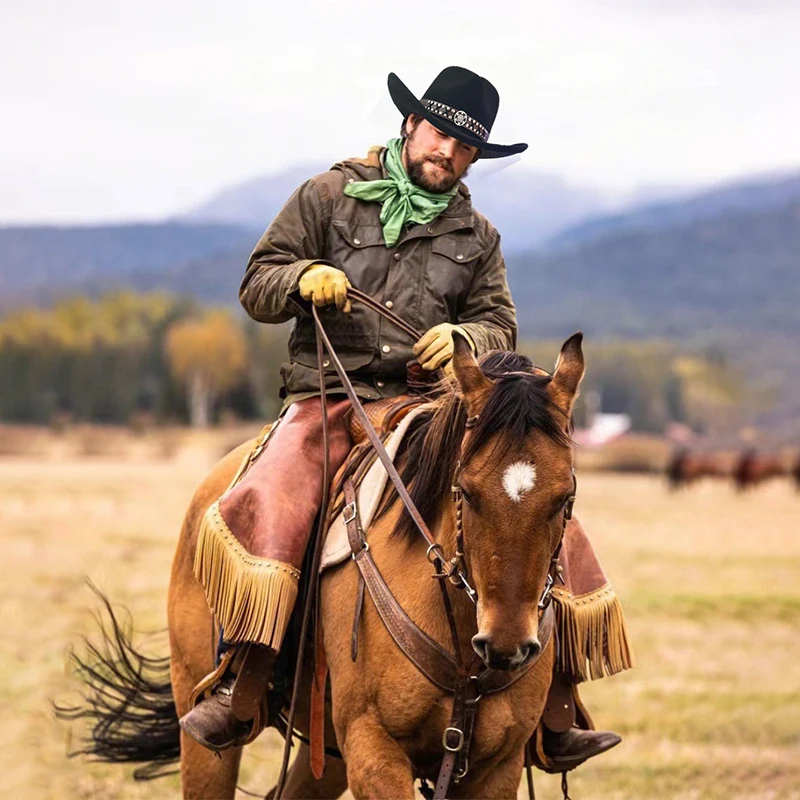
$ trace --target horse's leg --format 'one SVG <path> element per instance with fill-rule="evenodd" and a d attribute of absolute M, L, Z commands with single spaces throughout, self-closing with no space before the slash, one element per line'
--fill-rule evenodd
<path fill-rule="evenodd" d="M 215 473 L 200 487 L 186 514 L 173 563 L 168 598 L 168 612 L 171 654 L 170 662 L 172 690 L 179 718 L 188 712 L 191 694 L 196 684 L 214 668 L 216 646 L 212 614 L 201 586 L 195 579 L 192 567 L 200 520 L 206 509 L 224 489 L 242 455 L 237 452 L 225 459 Z M 223 752 L 219 757 L 181 732 L 181 783 L 184 798 L 234 798 L 241 756 L 241 747 Z"/>
<path fill-rule="evenodd" d="M 403 750 L 389 734 L 374 714 L 368 712 L 354 720 L 347 727 L 343 752 L 346 760 L 348 785 L 355 798 L 415 798 L 411 762 Z"/>
<path fill-rule="evenodd" d="M 342 760 L 334 757 L 326 757 L 323 777 L 318 781 L 312 773 L 309 760 L 309 747 L 304 743 L 300 743 L 298 753 L 288 772 L 285 786 L 282 796 L 288 800 L 334 800 L 343 794 L 347 787 L 347 776 L 345 764 Z M 273 798 L 274 788 L 268 793 L 267 798 Z"/>
<path fill-rule="evenodd" d="M 458 798 L 484 798 L 488 800 L 504 798 L 516 798 L 522 777 L 524 765 L 524 752 L 521 750 L 500 761 L 477 765 L 471 769 L 466 778 L 456 784 L 452 782 L 447 797 Z"/>
<path fill-rule="evenodd" d="M 218 756 L 181 731 L 181 751 L 180 768 L 183 797 L 187 800 L 213 799 L 232 800 L 235 795 L 242 749 L 235 748 L 225 751 Z M 179 717 L 188 711 L 190 696 L 195 685 L 206 674 L 211 671 L 212 660 L 208 659 L 208 669 L 198 678 L 199 672 L 192 669 L 182 659 L 176 657 L 176 650 L 174 647 L 171 663 L 171 677 L 177 712 Z"/>
<path fill-rule="evenodd" d="M 184 800 L 232 800 L 235 796 L 242 748 L 232 748 L 221 753 L 219 758 L 181 731 L 181 785 Z"/>

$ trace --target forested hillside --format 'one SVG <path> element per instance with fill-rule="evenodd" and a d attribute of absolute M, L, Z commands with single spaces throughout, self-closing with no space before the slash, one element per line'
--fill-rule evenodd
<path fill-rule="evenodd" d="M 715 332 L 800 334 L 800 201 L 763 212 L 735 213 L 663 229 L 613 233 L 580 244 L 551 251 L 535 251 L 508 257 L 509 275 L 524 332 L 538 335 L 560 335 L 577 325 L 599 335 L 658 336 L 687 339 Z"/>

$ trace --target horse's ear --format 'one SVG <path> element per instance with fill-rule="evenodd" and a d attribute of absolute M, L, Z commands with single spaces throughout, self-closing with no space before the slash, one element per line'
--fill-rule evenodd
<path fill-rule="evenodd" d="M 452 363 L 453 373 L 467 402 L 468 411 L 470 415 L 479 414 L 486 397 L 492 387 L 492 383 L 482 371 L 473 353 L 471 345 L 466 337 L 457 330 L 452 333 L 454 348 Z"/>
<path fill-rule="evenodd" d="M 579 331 L 567 340 L 563 345 L 557 361 L 549 388 L 550 397 L 556 405 L 569 415 L 578 396 L 579 385 L 583 377 L 585 368 L 582 347 L 583 334 Z"/>

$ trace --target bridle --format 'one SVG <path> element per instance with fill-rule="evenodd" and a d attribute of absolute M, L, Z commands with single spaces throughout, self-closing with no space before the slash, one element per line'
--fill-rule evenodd
<path fill-rule="evenodd" d="M 473 602 L 477 603 L 477 594 L 468 581 L 468 570 L 466 562 L 466 544 L 463 519 L 464 492 L 459 480 L 462 468 L 462 461 L 460 457 L 456 464 L 451 487 L 451 492 L 455 505 L 456 535 L 456 551 L 447 563 L 445 575 L 456 587 L 464 590 Z M 543 612 L 550 603 L 552 591 L 557 581 L 563 582 L 562 569 L 558 563 L 568 522 L 572 519 L 573 510 L 577 492 L 577 481 L 575 469 L 572 468 L 573 489 L 563 505 L 562 526 L 558 543 L 552 555 L 542 594 L 538 602 L 538 609 Z M 468 418 L 465 425 L 466 429 L 476 427 L 481 415 L 475 415 Z M 528 373 L 513 373 L 517 375 L 525 375 Z"/>

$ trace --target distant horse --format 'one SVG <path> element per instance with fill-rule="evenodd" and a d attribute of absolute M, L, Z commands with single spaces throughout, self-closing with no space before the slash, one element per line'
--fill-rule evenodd
<path fill-rule="evenodd" d="M 798 453 L 792 466 L 790 470 L 790 474 L 794 482 L 796 489 L 800 490 L 800 453 Z"/>
<path fill-rule="evenodd" d="M 737 490 L 742 491 L 753 488 L 771 478 L 785 475 L 787 471 L 782 458 L 778 455 L 760 452 L 754 448 L 749 448 L 739 455 L 733 469 L 733 479 Z"/>
<path fill-rule="evenodd" d="M 705 477 L 727 477 L 729 473 L 722 457 L 718 454 L 692 451 L 685 447 L 674 452 L 667 465 L 665 471 L 668 483 L 670 489 L 675 490 L 693 483 Z"/>
<path fill-rule="evenodd" d="M 458 388 L 441 396 L 415 420 L 397 463 L 414 501 L 445 553 L 455 552 L 457 514 L 450 487 L 456 480 L 463 500 L 461 515 L 466 565 L 479 599 L 477 609 L 465 594 L 447 583 L 463 659 L 507 672 L 539 659 L 510 687 L 483 698 L 477 714 L 467 776 L 452 786 L 448 797 L 515 797 L 523 769 L 524 749 L 543 712 L 555 656 L 554 636 L 543 648 L 538 636 L 539 605 L 574 491 L 571 413 L 584 370 L 580 333 L 565 342 L 552 376 L 523 371 L 521 358 L 511 353 L 493 353 L 479 367 L 465 339 L 457 335 L 452 365 Z M 345 761 L 326 757 L 324 777 L 318 782 L 311 772 L 307 745 L 301 745 L 288 777 L 284 797 L 337 798 L 348 786 L 356 797 L 414 797 L 414 779 L 435 780 L 452 703 L 450 695 L 427 679 L 397 648 L 371 602 L 365 601 L 358 629 L 358 659 L 351 660 L 351 640 L 358 576 L 356 565 L 350 560 L 324 573 L 321 585 L 321 617 L 331 682 L 333 728 L 327 727 L 326 744 L 339 747 Z M 88 715 L 97 719 L 93 754 L 109 759 L 158 758 L 156 740 L 166 761 L 177 753 L 177 717 L 187 712 L 193 687 L 214 668 L 215 626 L 203 589 L 192 574 L 199 523 L 206 509 L 224 492 L 252 443 L 246 443 L 223 459 L 197 490 L 185 518 L 172 569 L 168 600 L 171 700 L 162 681 L 143 680 L 136 655 L 124 638 L 116 644 L 132 669 L 108 673 L 99 686 L 116 687 L 122 702 L 109 705 L 103 698 Z M 447 650 L 451 638 L 438 581 L 432 579 L 424 541 L 412 535 L 407 516 L 390 488 L 367 536 L 374 562 L 402 608 L 428 636 Z M 180 732 L 180 764 L 183 792 L 186 798 L 233 798 L 242 749 L 228 750 L 218 757 Z M 297 728 L 307 730 L 307 710 L 300 709 Z M 134 718 L 136 708 L 145 710 L 144 717 Z"/>

